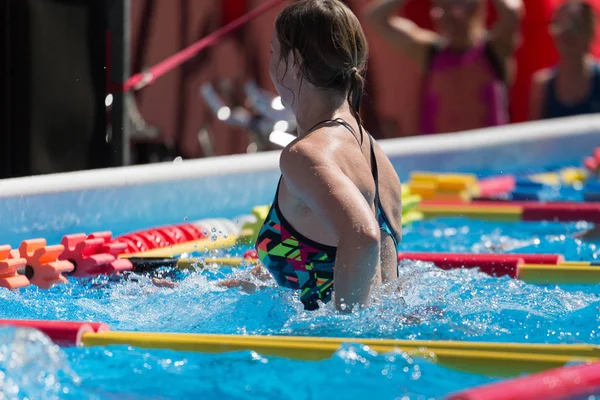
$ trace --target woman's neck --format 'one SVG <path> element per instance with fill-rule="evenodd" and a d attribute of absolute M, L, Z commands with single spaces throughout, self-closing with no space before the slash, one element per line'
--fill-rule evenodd
<path fill-rule="evenodd" d="M 334 119 L 350 111 L 350 108 L 346 100 L 340 96 L 333 95 L 327 92 L 307 91 L 301 93 L 297 108 L 295 111 L 298 137 L 302 137 L 309 133 L 310 129 L 322 121 Z"/>
<path fill-rule="evenodd" d="M 581 57 L 572 59 L 560 59 L 558 66 L 558 72 L 561 76 L 566 77 L 575 77 L 588 76 L 591 69 L 592 61 L 588 54 Z"/>

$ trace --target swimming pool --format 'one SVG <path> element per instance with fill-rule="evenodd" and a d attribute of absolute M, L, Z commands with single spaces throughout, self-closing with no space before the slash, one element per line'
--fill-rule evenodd
<path fill-rule="evenodd" d="M 474 341 L 573 343 L 600 343 L 599 286 L 537 286 L 506 278 L 493 278 L 473 270 L 442 271 L 427 263 L 405 262 L 400 267 L 402 292 L 391 295 L 377 292 L 375 305 L 358 315 L 337 315 L 330 306 L 311 314 L 303 311 L 296 294 L 270 285 L 252 294 L 215 287 L 215 280 L 245 272 L 225 268 L 181 275 L 176 289 L 155 288 L 147 277 L 125 280 L 100 277 L 42 291 L 30 286 L 18 293 L 0 290 L 1 317 L 99 321 L 108 323 L 112 330 L 278 335 L 330 336 L 420 339 L 452 339 Z M 375 354 L 365 347 L 346 344 L 330 359 L 317 362 L 296 361 L 246 352 L 213 355 L 117 346 L 58 349 L 37 333 L 0 327 L 0 393 L 7 398 L 154 398 L 314 399 L 331 398 L 430 399 L 495 379 L 459 372 L 404 354 Z M 277 153 L 258 156 L 237 156 L 214 160 L 83 173 L 0 182 L 1 240 L 15 247 L 24 238 L 43 237 L 56 244 L 64 234 L 110 229 L 116 234 L 150 226 L 211 217 L 233 217 L 247 213 L 253 205 L 270 203 L 277 177 Z M 589 117 L 514 127 L 495 142 L 479 133 L 450 135 L 437 141 L 418 139 L 390 141 L 384 146 L 403 179 L 412 170 L 475 172 L 482 176 L 502 172 L 528 172 L 578 163 L 600 140 L 600 119 Z M 406 228 L 400 250 L 423 251 L 491 252 L 492 245 L 522 242 L 521 252 L 559 252 L 569 259 L 599 259 L 600 251 L 596 244 L 579 242 L 569 236 L 586 225 L 582 223 L 496 223 L 449 218 L 417 222 Z"/>

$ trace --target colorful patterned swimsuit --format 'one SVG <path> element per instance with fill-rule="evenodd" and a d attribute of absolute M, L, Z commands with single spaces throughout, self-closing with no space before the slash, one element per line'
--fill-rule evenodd
<path fill-rule="evenodd" d="M 273 203 L 257 238 L 256 247 L 260 261 L 270 271 L 277 283 L 281 286 L 300 291 L 300 298 L 306 310 L 318 310 L 318 300 L 326 303 L 331 300 L 331 295 L 333 290 L 334 268 L 336 256 L 336 247 L 321 244 L 307 238 L 295 230 L 293 226 L 285 219 L 278 205 L 278 196 L 280 179 Z M 369 134 L 372 171 L 375 184 L 375 203 L 380 229 L 389 234 L 397 247 L 399 235 L 395 233 L 380 202 L 378 187 L 378 173 L 372 138 Z M 336 122 L 345 127 L 356 138 L 355 134 L 351 126 L 341 119 L 323 121 L 313 127 L 309 132 L 319 125 L 326 122 Z"/>

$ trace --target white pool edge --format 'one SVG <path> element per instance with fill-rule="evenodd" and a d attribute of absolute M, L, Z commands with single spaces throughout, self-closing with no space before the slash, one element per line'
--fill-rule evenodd
<path fill-rule="evenodd" d="M 184 161 L 179 163 L 162 163 L 34 176 L 0 180 L 0 198 L 18 197 L 53 193 L 121 187 L 153 183 L 197 179 L 214 176 L 277 170 L 280 151 L 272 151 L 263 153 L 234 155 Z M 421 154 L 463 152 L 494 148 L 495 146 L 526 144 L 538 141 L 549 141 L 571 137 L 597 135 L 600 147 L 600 115 L 581 116 L 562 119 L 523 123 L 458 133 L 380 140 L 380 144 L 389 157 L 398 157 Z"/>

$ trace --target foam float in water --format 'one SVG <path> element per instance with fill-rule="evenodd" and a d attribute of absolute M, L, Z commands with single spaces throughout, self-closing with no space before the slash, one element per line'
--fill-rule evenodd
<path fill-rule="evenodd" d="M 75 345 L 92 346 L 123 345 L 146 348 L 209 353 L 213 354 L 243 351 L 254 351 L 264 356 L 275 356 L 300 360 L 313 361 L 328 359 L 345 343 L 366 345 L 372 350 L 381 354 L 401 350 L 414 357 L 424 358 L 444 366 L 467 372 L 496 377 L 513 377 L 525 373 L 537 372 L 562 366 L 571 362 L 594 362 L 600 360 L 600 347 L 592 345 L 533 344 L 448 341 L 420 341 L 384 339 L 272 336 L 165 333 L 153 332 L 118 332 L 110 331 L 108 326 L 98 323 L 58 321 L 12 320 L 0 320 L 0 325 L 8 325 L 32 328 L 41 330 L 57 343 L 69 346 Z"/>
<path fill-rule="evenodd" d="M 258 257 L 255 250 L 250 250 L 245 252 L 243 257 L 188 258 L 140 257 L 128 257 L 127 259 L 133 264 L 135 272 L 140 273 L 149 272 L 162 267 L 184 269 L 189 269 L 204 268 L 207 264 L 228 267 L 238 267 L 247 265 L 256 264 Z"/>
<path fill-rule="evenodd" d="M 468 201 L 473 197 L 481 195 L 477 182 L 477 177 L 472 174 L 449 174 L 426 172 L 416 171 L 410 174 L 410 178 L 406 185 L 409 188 L 411 193 L 421 196 L 424 200 L 435 199 L 441 199 L 462 202 Z"/>
<path fill-rule="evenodd" d="M 515 188 L 516 182 L 516 178 L 512 175 L 502 175 L 499 176 L 481 179 L 478 183 L 479 189 L 479 197 L 484 198 L 491 198 L 505 195 L 510 192 Z"/>
<path fill-rule="evenodd" d="M 164 226 L 150 228 L 122 235 L 114 238 L 113 242 L 118 243 L 122 243 L 126 246 L 123 253 L 133 254 L 174 245 L 207 238 L 212 234 L 213 230 L 221 235 L 238 235 L 240 232 L 240 227 L 234 222 L 228 219 L 220 218 L 213 219 L 205 219 L 183 224 L 168 225 Z"/>
<path fill-rule="evenodd" d="M 238 239 L 238 235 L 228 235 L 214 239 L 202 239 L 190 241 L 169 246 L 136 253 L 122 254 L 121 257 L 125 258 L 154 257 L 171 258 L 184 253 L 197 252 L 202 252 L 233 247 L 236 243 Z"/>
<path fill-rule="evenodd" d="M 564 261 L 563 255 L 551 254 L 472 254 L 450 253 L 417 253 L 399 252 L 397 261 L 410 260 L 428 262 L 433 263 L 437 267 L 445 270 L 466 268 L 471 269 L 476 269 L 491 276 L 498 277 L 507 276 L 514 279 L 518 279 L 531 284 L 595 284 L 600 283 L 600 270 L 595 262 L 574 262 Z"/>
<path fill-rule="evenodd" d="M 586 221 L 600 224 L 600 204 L 573 202 L 553 202 L 543 203 L 527 201 L 514 202 L 494 201 L 478 201 L 462 204 L 458 204 L 441 201 L 428 201 L 420 204 L 417 209 L 427 218 L 458 216 L 482 220 L 512 222 L 523 221 L 545 221 L 568 222 Z"/>
<path fill-rule="evenodd" d="M 467 268 L 478 269 L 482 272 L 495 277 L 507 276 L 514 279 L 519 279 L 529 283 L 546 284 L 593 284 L 600 283 L 600 268 L 594 265 L 599 262 L 579 261 L 565 261 L 563 256 L 559 254 L 483 254 L 461 253 L 420 253 L 398 252 L 398 261 L 407 260 L 430 262 L 444 270 Z M 243 257 L 219 258 L 214 259 L 188 258 L 175 258 L 169 250 L 153 257 L 152 254 L 143 253 L 133 257 L 129 255 L 123 255 L 131 260 L 137 271 L 146 271 L 162 267 L 175 267 L 184 269 L 193 268 L 202 268 L 208 263 L 229 267 L 257 263 L 257 257 L 254 251 L 247 251 Z M 206 242 L 206 244 L 218 248 L 221 242 Z M 198 245 L 195 241 L 189 245 Z"/>
<path fill-rule="evenodd" d="M 594 176 L 598 176 L 600 173 L 600 147 L 597 147 L 591 156 L 585 158 L 584 163 L 585 168 L 587 169 L 590 174 Z"/>
<path fill-rule="evenodd" d="M 583 195 L 585 200 L 591 202 L 600 202 L 600 181 L 588 181 L 586 185 L 584 186 L 583 191 Z"/>
<path fill-rule="evenodd" d="M 516 201 L 523 200 L 529 200 L 538 201 L 542 198 L 544 191 L 548 189 L 549 184 L 526 178 L 517 178 L 515 187 L 509 195 L 511 199 Z M 559 185 L 559 182 L 554 183 Z"/>
<path fill-rule="evenodd" d="M 65 250 L 59 256 L 59 260 L 67 260 L 73 264 L 74 268 L 70 275 L 77 277 L 93 276 L 102 274 L 109 275 L 116 274 L 133 269 L 132 263 L 126 259 L 121 259 L 117 257 L 126 250 L 126 244 L 117 242 L 111 242 L 112 236 L 112 232 L 97 232 L 87 236 L 84 234 L 76 234 L 64 236 L 61 243 Z"/>
<path fill-rule="evenodd" d="M 588 364 L 568 366 L 505 381 L 490 384 L 465 390 L 448 396 L 446 400 L 510 400 L 533 399 L 556 400 L 569 400 L 577 398 L 584 398 L 591 395 L 596 394 L 600 391 L 600 361 Z"/>
<path fill-rule="evenodd" d="M 77 346 L 81 346 L 84 333 L 93 333 L 109 331 L 109 327 L 106 323 L 93 322 L 89 322 L 38 320 L 10 320 L 0 319 L 0 326 L 6 325 L 23 328 L 35 329 L 39 330 L 45 334 L 56 344 L 64 347 Z"/>
<path fill-rule="evenodd" d="M 600 361 L 597 354 L 593 355 L 589 352 L 582 356 L 577 349 L 569 355 L 563 352 L 552 354 L 553 349 L 544 350 L 550 353 L 535 352 L 527 353 L 511 347 L 502 348 L 500 343 L 496 344 L 496 350 L 475 350 L 466 348 L 436 347 L 436 343 L 432 341 L 426 347 L 419 343 L 412 344 L 408 341 L 383 340 L 378 343 L 378 339 L 347 338 L 332 340 L 328 338 L 313 337 L 297 340 L 293 338 L 281 341 L 279 336 L 262 336 L 212 335 L 139 332 L 105 332 L 101 333 L 84 333 L 82 339 L 83 346 L 127 345 L 144 348 L 155 348 L 208 353 L 222 353 L 252 350 L 264 356 L 275 356 L 299 360 L 316 361 L 330 358 L 340 347 L 341 343 L 354 343 L 367 345 L 372 350 L 381 354 L 402 350 L 411 356 L 425 358 L 439 364 L 462 371 L 497 377 L 511 377 L 526 373 L 536 372 L 565 365 L 570 362 Z"/>
<path fill-rule="evenodd" d="M 26 260 L 25 275 L 31 284 L 35 285 L 43 289 L 48 289 L 58 284 L 66 283 L 67 279 L 61 274 L 71 272 L 74 268 L 73 264 L 66 260 L 59 260 L 58 258 L 65 248 L 61 245 L 46 246 L 46 239 L 33 239 L 23 241 L 17 249 L 10 251 L 10 257 L 14 259 L 20 259 L 24 258 Z"/>
<path fill-rule="evenodd" d="M 0 246 L 0 287 L 4 287 L 10 289 L 17 289 L 28 286 L 30 283 L 29 279 L 24 275 L 18 274 L 18 270 L 25 267 L 27 263 L 26 259 L 21 257 L 11 258 L 11 247 L 8 245 Z"/>

